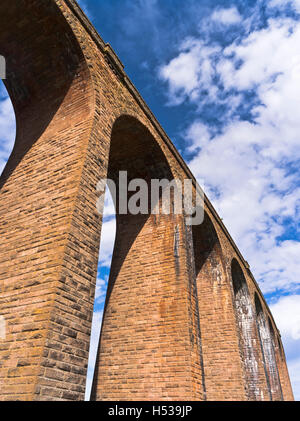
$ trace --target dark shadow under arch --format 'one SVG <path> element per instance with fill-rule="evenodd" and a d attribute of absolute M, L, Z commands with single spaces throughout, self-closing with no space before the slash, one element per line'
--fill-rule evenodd
<path fill-rule="evenodd" d="M 196 313 L 199 318 L 196 322 L 197 329 L 197 333 L 199 340 L 200 361 L 202 366 L 202 371 L 203 375 L 202 384 L 204 390 L 206 394 L 206 399 L 211 400 L 215 399 L 211 393 L 213 382 L 219 382 L 215 376 L 218 371 L 218 364 L 216 364 L 216 374 L 210 367 L 209 361 L 214 358 L 214 346 L 212 341 L 208 338 L 210 329 L 208 321 L 202 320 L 207 310 L 207 304 L 212 301 L 211 293 L 214 284 L 221 285 L 223 276 L 223 267 L 221 246 L 214 226 L 208 214 L 204 210 L 204 218 L 202 223 L 198 225 L 194 225 L 190 228 L 192 233 L 194 272 L 193 276 L 195 284 L 195 288 L 193 288 L 193 292 L 196 297 Z M 203 346 L 206 346 L 206 358 L 204 358 L 203 351 Z M 208 282 L 210 288 L 206 288 Z"/>
<path fill-rule="evenodd" d="M 162 225 L 174 230 L 176 215 L 151 215 L 151 192 L 150 188 L 152 179 L 160 179 L 173 180 L 172 170 L 161 147 L 145 125 L 134 117 L 127 115 L 123 115 L 116 120 L 112 129 L 107 178 L 115 182 L 117 195 L 115 204 L 116 214 L 116 236 L 103 315 L 103 323 L 101 331 L 91 395 L 91 400 L 97 400 L 97 391 L 101 386 L 99 382 L 99 360 L 107 358 L 103 353 L 102 346 L 106 323 L 112 323 L 112 314 L 115 310 L 111 297 L 115 290 L 123 294 L 122 287 L 126 288 L 126 280 L 124 272 L 135 276 L 138 282 L 151 269 L 145 266 L 145 274 L 141 273 L 135 267 L 141 267 L 135 264 L 138 260 L 143 259 L 143 252 L 140 237 L 151 226 L 154 231 Z M 148 213 L 135 215 L 127 214 L 121 214 L 119 207 L 119 171 L 127 172 L 127 183 L 135 179 L 141 179 L 146 181 L 148 188 Z M 158 268 L 164 258 L 164 251 L 153 248 L 154 254 L 150 258 L 153 263 L 152 273 Z M 127 194 L 129 199 L 136 192 L 131 192 Z M 161 206 L 162 192 L 161 190 L 159 200 Z M 147 245 L 151 247 L 151 236 Z M 147 277 L 142 283 L 147 284 Z M 123 347 L 115 342 L 116 347 Z"/>
<path fill-rule="evenodd" d="M 240 353 L 236 328 L 236 323 L 233 313 L 232 292 L 226 269 L 225 260 L 220 240 L 212 218 L 205 210 L 203 223 L 192 227 L 195 268 L 195 275 L 197 286 L 197 296 L 198 296 L 202 346 L 203 350 L 203 360 L 207 400 L 211 401 L 219 400 L 221 395 L 223 400 L 238 400 L 245 396 L 245 391 L 242 376 L 240 361 Z M 236 375 L 241 377 L 237 385 L 232 380 L 230 371 L 225 368 L 230 366 L 234 368 Z"/>
<path fill-rule="evenodd" d="M 279 336 L 277 336 L 277 340 L 279 352 L 280 354 L 281 360 L 284 360 L 285 357 L 284 356 L 283 348 L 282 345 L 281 340 Z"/>
<path fill-rule="evenodd" d="M 220 243 L 215 229 L 211 220 L 206 211 L 204 214 L 204 219 L 202 224 L 192 226 L 193 238 L 194 250 L 195 266 L 196 276 L 197 278 L 202 269 L 208 258 L 212 267 L 218 268 L 222 261 L 221 257 L 222 253 Z M 217 277 L 221 275 L 216 273 Z"/>
<path fill-rule="evenodd" d="M 256 291 L 255 293 L 254 300 L 255 301 L 256 317 L 257 326 L 259 334 L 259 338 L 263 355 L 265 367 L 267 381 L 271 400 L 283 400 L 282 392 L 281 387 L 276 360 L 270 327 L 269 323 L 267 323 L 261 302 L 261 301 Z"/>
<path fill-rule="evenodd" d="M 277 349 L 276 338 L 273 326 L 270 317 L 268 317 L 268 324 L 270 333 L 271 341 L 271 348 L 273 360 L 273 372 L 272 374 L 277 384 L 276 386 L 277 390 L 278 391 L 276 391 L 279 396 L 280 400 L 283 400 L 283 393 L 280 379 L 279 368 L 278 364 L 280 364 L 280 357 L 278 354 L 280 353 L 280 347 L 279 349 L 279 353 L 278 353 Z"/>
<path fill-rule="evenodd" d="M 239 329 L 240 341 L 242 351 L 245 374 L 246 382 L 246 387 L 249 400 L 261 400 L 262 396 L 259 379 L 258 356 L 256 352 L 255 327 L 255 323 L 249 291 L 245 277 L 239 262 L 235 259 L 233 259 L 231 265 L 231 273 L 234 296 L 234 302 Z"/>
<path fill-rule="evenodd" d="M 112 264 L 109 287 L 107 293 L 107 302 L 109 299 L 111 290 L 114 283 L 113 279 L 117 278 L 119 272 L 126 257 L 136 238 L 148 219 L 152 217 L 155 221 L 156 216 L 151 215 L 151 192 L 150 188 L 152 179 L 166 179 L 170 181 L 173 179 L 171 168 L 160 146 L 153 137 L 149 130 L 140 122 L 135 118 L 124 114 L 115 121 L 112 131 L 108 170 L 108 178 L 115 182 L 117 192 L 115 205 L 116 215 L 116 235 L 115 246 L 112 260 Z M 120 214 L 118 205 L 119 203 L 119 171 L 126 171 L 128 183 L 135 179 L 141 179 L 147 181 L 149 195 L 148 198 L 148 214 L 144 215 L 140 214 L 136 215 L 127 214 L 127 215 Z M 132 195 L 136 192 L 128 192 L 128 201 Z"/>
<path fill-rule="evenodd" d="M 49 126 L 75 80 L 84 72 L 87 74 L 88 70 L 78 43 L 63 15 L 53 0 L 38 2 L 34 0 L 1 0 L 0 7 L 1 32 L 0 37 L 0 54 L 6 58 L 7 72 L 4 82 L 14 107 L 17 128 L 15 145 L 1 177 L 0 184 L 0 190 L 24 157 Z"/>

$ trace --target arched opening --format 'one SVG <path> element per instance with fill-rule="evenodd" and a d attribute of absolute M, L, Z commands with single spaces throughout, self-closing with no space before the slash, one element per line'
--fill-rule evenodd
<path fill-rule="evenodd" d="M 5 17 L 1 21 L 0 45 L 2 54 L 6 62 L 6 78 L 4 82 L 13 104 L 16 116 L 17 128 L 16 142 L 1 178 L 0 189 L 27 153 L 49 127 L 55 115 L 55 123 L 60 122 L 62 131 L 67 126 L 68 122 L 64 108 L 60 114 L 60 107 L 67 94 L 71 94 L 70 89 L 76 79 L 80 77 L 84 70 L 83 57 L 76 43 L 73 33 L 55 3 L 51 1 L 37 7 L 36 2 L 32 0 L 21 3 L 17 0 L 1 1 L 0 8 L 0 16 Z M 38 37 L 37 34 L 44 34 Z"/>
<path fill-rule="evenodd" d="M 147 221 L 159 222 L 159 218 L 169 219 L 170 215 L 165 217 L 160 214 L 158 218 L 150 212 L 152 211 L 151 200 L 151 180 L 156 179 L 165 179 L 169 181 L 173 179 L 172 171 L 166 158 L 160 147 L 146 127 L 135 118 L 128 116 L 121 116 L 114 124 L 111 137 L 111 142 L 108 171 L 108 178 L 114 182 L 116 187 L 116 221 L 117 225 L 116 236 L 116 242 L 117 246 L 114 250 L 113 262 L 112 266 L 114 271 L 113 279 L 117 277 L 127 255 Z M 120 184 L 120 172 L 126 173 L 127 186 L 129 190 L 132 182 L 136 180 L 142 180 L 146 182 L 148 194 L 148 205 L 145 214 L 139 213 L 133 215 L 129 210 L 127 213 L 119 209 L 120 199 L 120 193 L 124 193 L 124 188 Z M 127 191 L 127 202 L 129 205 L 130 200 L 138 189 L 133 186 L 133 191 Z M 160 190 L 159 205 L 161 207 L 162 192 Z M 110 294 L 110 288 L 107 293 Z"/>
<path fill-rule="evenodd" d="M 271 341 L 271 350 L 272 354 L 273 364 L 272 368 L 274 372 L 272 374 L 276 382 L 276 394 L 278 395 L 280 400 L 283 400 L 283 393 L 281 384 L 279 371 L 280 365 L 280 352 L 277 347 L 276 338 L 273 326 L 270 317 L 268 317 L 268 324 L 270 333 Z"/>
<path fill-rule="evenodd" d="M 264 360 L 266 375 L 271 400 L 283 400 L 280 382 L 278 374 L 278 369 L 271 336 L 270 327 L 267 322 L 264 313 L 260 299 L 257 293 L 255 293 L 255 300 L 256 318 L 259 335 L 260 342 L 262 350 Z"/>
<path fill-rule="evenodd" d="M 205 211 L 203 224 L 192 226 L 195 269 L 195 275 L 197 286 L 203 355 L 204 374 L 208 400 L 237 400 L 244 399 L 244 392 L 238 344 L 238 339 L 236 335 L 235 320 L 233 314 L 232 302 L 230 285 L 227 280 L 220 242 L 215 228 L 209 215 Z M 240 382 L 236 383 L 231 379 L 240 377 Z M 226 370 L 226 366 L 235 368 Z"/>
<path fill-rule="evenodd" d="M 202 224 L 194 225 L 192 229 L 193 231 L 193 241 L 194 247 L 195 263 L 196 277 L 198 277 L 203 268 L 206 263 L 209 263 L 210 268 L 207 266 L 205 270 L 211 270 L 214 276 L 212 280 L 218 284 L 222 283 L 222 277 L 221 248 L 217 234 L 213 225 L 206 211 L 204 215 L 204 220 Z"/>
<path fill-rule="evenodd" d="M 245 277 L 239 263 L 236 259 L 233 259 L 231 266 L 231 272 L 234 296 L 234 302 L 239 329 L 240 339 L 245 373 L 247 393 L 248 393 L 249 400 L 263 400 L 262 392 L 260 387 L 259 376 L 258 357 L 256 349 L 255 328 L 255 323 L 253 315 L 253 311 L 249 292 Z"/>
<path fill-rule="evenodd" d="M 152 214 L 153 207 L 162 206 L 162 190 L 158 198 L 158 203 L 151 203 L 151 180 L 158 179 L 173 180 L 173 175 L 169 164 L 160 146 L 146 127 L 135 118 L 128 116 L 121 116 L 115 123 L 112 130 L 108 172 L 108 179 L 114 181 L 116 188 L 116 236 L 103 315 L 103 320 L 91 400 L 104 400 L 112 396 L 118 399 L 128 400 L 132 395 L 135 399 L 148 397 L 165 398 L 167 392 L 162 386 L 174 370 L 174 365 L 179 366 L 178 370 L 185 370 L 185 360 L 174 356 L 181 350 L 186 342 L 185 336 L 177 334 L 182 328 L 182 316 L 185 310 L 184 287 L 180 281 L 181 271 L 181 257 L 175 252 L 180 245 L 180 216 L 174 214 L 171 207 L 171 214 Z M 120 206 L 121 181 L 119 172 L 126 173 L 128 192 L 127 204 L 132 200 L 140 188 L 130 190 L 130 185 L 138 179 L 144 181 L 147 188 L 148 198 L 147 212 L 134 214 L 122 210 Z M 179 234 L 178 244 L 174 244 L 176 228 Z M 174 390 L 174 396 L 178 396 L 178 391 Z M 165 374 L 163 379 L 161 375 L 162 369 Z"/>

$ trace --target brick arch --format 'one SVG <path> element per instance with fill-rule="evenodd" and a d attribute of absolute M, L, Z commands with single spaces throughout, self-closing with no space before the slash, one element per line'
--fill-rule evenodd
<path fill-rule="evenodd" d="M 7 70 L 7 76 L 4 82 L 14 107 L 16 118 L 16 137 L 15 146 L 0 181 L 0 189 L 30 150 L 43 137 L 52 137 L 52 143 L 47 146 L 52 147 L 55 141 L 59 143 L 59 130 L 68 131 L 68 119 L 72 116 L 74 124 L 85 120 L 90 111 L 86 101 L 86 107 L 80 109 L 81 113 L 76 112 L 78 108 L 78 102 L 88 95 L 78 98 L 77 93 L 84 85 L 86 91 L 89 74 L 88 67 L 77 40 L 63 14 L 54 1 L 47 0 L 42 2 L 35 0 L 22 1 L 16 0 L 2 0 L 0 7 L 1 22 L 0 49 L 6 60 Z M 56 127 L 59 120 L 60 128 Z"/>
<path fill-rule="evenodd" d="M 147 127 L 135 117 L 128 115 L 123 115 L 117 118 L 112 128 L 107 177 L 115 182 L 117 195 L 115 204 L 116 214 L 116 251 L 122 249 L 122 259 L 117 259 L 118 261 L 113 262 L 113 269 L 116 277 L 127 255 L 147 221 L 152 218 L 154 222 L 159 221 L 160 215 L 156 216 L 151 216 L 151 180 L 156 179 L 164 179 L 170 181 L 174 180 L 171 168 L 163 151 Z M 147 214 L 139 215 L 126 215 L 120 214 L 118 207 L 119 201 L 119 174 L 121 171 L 126 172 L 128 185 L 132 180 L 141 179 L 147 183 L 148 191 L 148 207 Z M 160 191 L 159 204 L 152 204 L 162 207 L 162 191 Z M 128 201 L 136 192 L 128 192 Z M 128 234 L 124 237 L 124 227 Z M 126 237 L 124 244 L 121 244 L 123 239 Z M 108 297 L 110 293 L 110 289 L 108 289 Z M 173 192 L 171 189 L 171 197 Z M 163 218 L 166 220 L 170 218 Z"/>
<path fill-rule="evenodd" d="M 225 269 L 225 258 L 214 223 L 214 219 L 206 209 L 203 223 L 192 227 L 195 268 L 195 274 L 197 286 L 197 296 L 199 309 L 205 383 L 208 400 L 245 400 L 244 379 L 240 360 L 238 340 L 235 321 L 233 314 L 233 307 L 230 284 Z"/>
<path fill-rule="evenodd" d="M 264 396 L 262 385 L 260 380 L 259 365 L 259 356 L 257 352 L 257 347 L 255 346 L 257 342 L 256 337 L 256 332 L 254 312 L 252 306 L 251 299 L 247 283 L 242 269 L 238 261 L 234 258 L 231 263 L 231 276 L 233 288 L 235 312 L 236 314 L 239 330 L 239 335 L 245 374 L 246 387 L 249 400 L 263 400 Z"/>
<path fill-rule="evenodd" d="M 259 334 L 259 339 L 263 355 L 264 362 L 267 381 L 271 400 L 283 400 L 281 386 L 278 372 L 278 368 L 275 355 L 270 327 L 270 325 L 267 321 L 263 308 L 262 303 L 256 291 L 254 297 L 255 306 L 256 314 L 256 321 Z"/>
<path fill-rule="evenodd" d="M 197 225 L 193 226 L 193 237 L 195 260 L 195 264 L 196 276 L 197 278 L 208 258 L 210 260 L 211 264 L 215 269 L 214 274 L 215 275 L 214 282 L 221 282 L 221 274 L 223 271 L 222 252 L 220 242 L 218 236 L 211 219 L 206 211 L 204 215 L 204 220 L 202 224 Z"/>
<path fill-rule="evenodd" d="M 182 384 L 176 389 L 167 391 L 164 386 L 174 374 L 174 370 L 185 371 L 185 363 L 183 358 L 178 357 L 182 351 L 187 338 L 178 334 L 186 306 L 183 291 L 180 281 L 182 268 L 181 250 L 183 238 L 181 233 L 182 215 L 151 214 L 150 195 L 148 213 L 143 215 L 120 214 L 117 195 L 116 212 L 117 227 L 115 245 L 112 260 L 99 347 L 91 398 L 93 400 L 119 399 L 123 400 L 163 398 L 185 394 L 185 385 L 184 374 Z M 115 122 L 112 129 L 108 168 L 108 178 L 114 180 L 118 191 L 120 171 L 127 171 L 128 182 L 138 178 L 146 181 L 150 191 L 152 179 L 173 179 L 172 170 L 160 146 L 145 125 L 131 115 L 122 115 Z M 161 372 L 165 373 L 162 378 Z"/>

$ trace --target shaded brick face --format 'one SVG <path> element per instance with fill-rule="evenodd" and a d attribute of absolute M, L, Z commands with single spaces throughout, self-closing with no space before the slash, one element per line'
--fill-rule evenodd
<path fill-rule="evenodd" d="M 143 178 L 149 184 L 152 178 L 180 179 L 193 178 L 179 154 L 124 72 L 122 65 L 110 47 L 104 43 L 73 0 L 2 0 L 0 6 L 0 48 L 8 63 L 6 85 L 15 108 L 17 127 L 15 147 L 0 180 L 0 400 L 82 400 L 84 396 L 102 218 L 97 211 L 97 181 L 107 177 L 117 180 L 118 171 L 128 171 L 128 179 Z M 205 198 L 205 217 L 203 225 L 188 227 L 184 215 L 122 215 L 117 211 L 117 232 L 93 387 L 92 399 L 99 400 L 243 400 L 293 399 L 285 358 L 278 330 L 247 265 L 209 201 Z M 232 261 L 237 261 L 243 276 L 243 287 L 236 286 L 237 279 L 232 268 Z M 265 326 L 260 322 L 255 311 L 255 296 L 260 297 Z"/>
<path fill-rule="evenodd" d="M 267 389 L 264 366 L 260 360 L 257 345 L 257 336 L 254 313 L 249 292 L 244 274 L 238 262 L 234 259 L 232 262 L 231 271 L 233 285 L 234 299 L 234 303 L 239 331 L 239 338 L 245 374 L 246 386 L 246 391 L 247 395 L 250 400 L 264 400 L 270 396 Z"/>

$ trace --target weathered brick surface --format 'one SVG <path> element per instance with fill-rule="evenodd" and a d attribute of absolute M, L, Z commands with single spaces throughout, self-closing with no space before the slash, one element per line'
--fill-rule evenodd
<path fill-rule="evenodd" d="M 208 400 L 246 400 L 244 380 L 234 314 L 229 280 L 226 275 L 219 241 L 215 230 L 206 212 L 203 224 L 193 227 L 194 248 L 199 304 L 200 323 L 203 348 L 204 369 Z"/>
<path fill-rule="evenodd" d="M 97 193 L 95 187 L 99 179 L 109 176 L 115 179 L 119 170 L 128 170 L 129 178 L 192 178 L 191 174 L 176 150 L 123 71 L 122 65 L 109 46 L 102 41 L 73 0 L 2 0 L 0 6 L 0 45 L 8 63 L 7 87 L 15 108 L 17 123 L 17 137 L 15 147 L 0 180 L 0 314 L 5 319 L 6 337 L 0 339 L 0 400 L 82 400 L 84 393 L 101 226 L 102 221 L 96 209 Z M 117 234 L 93 389 L 93 399 L 118 400 L 206 400 L 281 399 L 293 399 L 287 368 L 278 330 L 246 263 L 207 198 L 205 202 L 206 218 L 202 226 L 190 229 L 181 215 L 138 217 L 117 215 Z M 233 288 L 232 259 L 237 261 L 243 273 L 249 294 L 247 305 L 252 307 L 253 321 L 244 326 L 241 304 L 245 296 Z M 255 293 L 260 298 L 265 319 L 271 322 L 264 327 L 273 341 L 261 346 L 255 312 Z M 247 361 L 250 346 L 251 364 Z"/>

